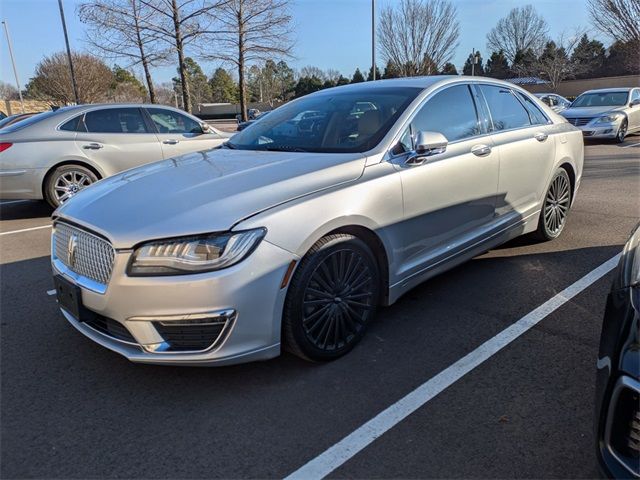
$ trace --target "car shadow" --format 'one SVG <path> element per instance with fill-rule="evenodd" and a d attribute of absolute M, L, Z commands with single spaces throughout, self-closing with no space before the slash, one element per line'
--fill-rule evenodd
<path fill-rule="evenodd" d="M 45 217 L 50 217 L 53 212 L 53 208 L 43 201 L 21 201 L 14 203 L 4 203 L 0 202 L 0 220 L 10 220 L 29 219 Z"/>

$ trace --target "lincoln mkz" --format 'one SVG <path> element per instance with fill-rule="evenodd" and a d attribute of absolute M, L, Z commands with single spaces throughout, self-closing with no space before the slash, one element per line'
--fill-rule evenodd
<path fill-rule="evenodd" d="M 111 176 L 78 193 L 54 213 L 52 261 L 59 304 L 66 319 L 87 337 L 133 361 L 159 364 L 220 365 L 273 358 L 284 348 L 305 359 L 319 361 L 335 359 L 352 349 L 364 334 L 378 307 L 393 304 L 407 291 L 435 275 L 524 233 L 547 241 L 561 235 L 580 183 L 583 166 L 583 134 L 527 92 L 509 83 L 477 77 L 440 76 L 371 82 L 327 89 L 287 103 L 236 135 L 220 148 L 159 161 Z"/>

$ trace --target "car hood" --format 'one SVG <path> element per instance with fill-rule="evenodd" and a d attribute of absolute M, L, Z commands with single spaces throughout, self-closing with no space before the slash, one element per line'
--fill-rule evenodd
<path fill-rule="evenodd" d="M 291 152 L 275 152 L 217 149 L 187 155 L 149 164 L 129 170 L 103 180 L 84 190 L 65 203 L 53 215 L 82 225 L 107 237 L 116 248 L 130 248 L 141 241 L 229 230 L 240 220 L 281 203 L 313 192 L 358 179 L 363 172 L 366 158 L 361 154 L 334 154 Z"/>
<path fill-rule="evenodd" d="M 568 108 L 562 111 L 561 115 L 567 118 L 576 118 L 595 117 L 599 116 L 615 111 L 619 111 L 625 107 L 617 106 L 603 106 L 601 107 L 590 107 Z"/>

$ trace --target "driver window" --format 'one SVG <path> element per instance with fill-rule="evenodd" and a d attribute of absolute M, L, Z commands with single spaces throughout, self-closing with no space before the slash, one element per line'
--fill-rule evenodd
<path fill-rule="evenodd" d="M 179 134 L 192 133 L 202 133 L 202 128 L 198 122 L 177 112 L 158 108 L 147 108 L 148 111 L 159 133 Z"/>
<path fill-rule="evenodd" d="M 473 98 L 468 85 L 458 85 L 448 88 L 434 95 L 420 110 L 412 122 L 412 132 L 427 131 L 440 132 L 451 142 L 475 136 L 481 134 L 480 125 Z"/>

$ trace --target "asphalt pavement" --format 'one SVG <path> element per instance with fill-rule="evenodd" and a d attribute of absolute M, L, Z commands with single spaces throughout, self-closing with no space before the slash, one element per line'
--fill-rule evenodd
<path fill-rule="evenodd" d="M 135 365 L 83 337 L 58 314 L 49 267 L 50 208 L 40 202 L 0 202 L 0 478 L 283 478 L 311 461 L 376 416 L 620 252 L 640 213 L 640 136 L 630 136 L 624 145 L 587 144 L 583 182 L 561 238 L 542 244 L 519 238 L 418 286 L 391 307 L 383 308 L 362 343 L 344 358 L 329 364 L 310 364 L 286 353 L 272 361 L 220 368 L 196 368 Z M 330 472 L 330 478 L 590 478 L 599 476 L 595 455 L 593 417 L 595 367 L 602 317 L 612 274 L 607 274 L 544 318 L 538 324 L 493 355 Z"/>

